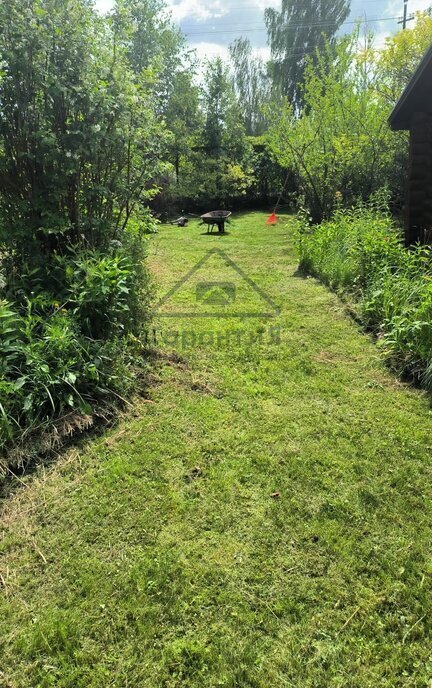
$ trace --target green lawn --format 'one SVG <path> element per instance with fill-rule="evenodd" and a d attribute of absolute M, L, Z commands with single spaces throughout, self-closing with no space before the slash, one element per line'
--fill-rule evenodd
<path fill-rule="evenodd" d="M 31 477 L 3 507 L 4 536 L 1 542 L 0 687 L 137 688 L 265 688 L 432 687 L 431 600 L 432 565 L 431 416 L 427 396 L 398 382 L 382 365 L 376 345 L 347 317 L 338 299 L 316 281 L 298 276 L 290 232 L 290 219 L 268 228 L 263 213 L 250 213 L 236 218 L 227 236 L 205 236 L 195 221 L 186 229 L 163 226 L 150 243 L 151 262 L 161 299 L 211 249 L 217 248 L 194 274 L 162 306 L 154 327 L 161 354 L 155 363 L 148 393 L 116 428 L 59 458 L 56 464 Z M 269 312 L 274 317 L 244 317 Z M 242 273 L 267 295 L 257 292 Z"/>

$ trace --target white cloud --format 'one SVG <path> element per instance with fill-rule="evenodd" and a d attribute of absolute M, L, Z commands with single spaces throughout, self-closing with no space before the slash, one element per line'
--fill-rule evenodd
<path fill-rule="evenodd" d="M 208 42 L 202 42 L 192 45 L 193 49 L 195 50 L 200 61 L 203 61 L 207 59 L 211 59 L 218 56 L 225 60 L 228 60 L 229 54 L 227 46 L 216 43 Z"/>
<path fill-rule="evenodd" d="M 271 56 L 271 52 L 269 47 L 268 46 L 265 46 L 261 47 L 253 48 L 253 54 L 264 61 L 268 61 L 269 60 Z"/>
<path fill-rule="evenodd" d="M 256 0 L 256 5 L 260 10 L 264 10 L 267 8 L 271 7 L 279 9 L 281 8 L 281 4 L 280 0 Z"/>
<path fill-rule="evenodd" d="M 217 43 L 203 41 L 193 45 L 192 48 L 195 50 L 200 61 L 204 61 L 207 59 L 211 59 L 218 56 L 222 58 L 223 60 L 228 61 L 229 57 L 229 53 L 228 46 Z M 258 48 L 253 48 L 253 54 L 265 60 L 270 59 L 270 49 L 267 47 L 260 47 Z"/>
<path fill-rule="evenodd" d="M 111 10 L 113 6 L 114 2 L 114 0 L 96 0 L 95 3 L 96 9 L 103 13 L 105 13 Z"/>
<path fill-rule="evenodd" d="M 389 36 L 388 30 L 387 32 L 383 31 L 384 32 L 379 32 L 375 33 L 374 38 L 374 48 L 378 50 L 384 48 L 386 42 L 386 38 L 390 37 Z"/>
<path fill-rule="evenodd" d="M 167 0 L 166 5 L 171 14 L 174 21 L 179 22 L 187 18 L 193 19 L 203 22 L 210 19 L 221 17 L 228 13 L 229 9 L 224 6 L 224 0 L 206 0 L 203 2 L 199 0 Z M 115 0 L 95 0 L 95 6 L 101 12 L 105 13 L 112 9 Z"/>
<path fill-rule="evenodd" d="M 223 5 L 222 0 L 208 0 L 203 2 L 199 0 L 180 0 L 177 2 L 167 1 L 167 8 L 170 10 L 173 20 L 179 22 L 187 18 L 195 19 L 197 21 L 203 22 L 210 19 L 224 16 L 228 11 Z"/>
<path fill-rule="evenodd" d="M 384 9 L 383 14 L 385 16 L 402 18 L 403 12 L 403 5 L 402 0 L 388 0 Z M 431 4 L 431 0 L 411 0 L 408 4 L 408 16 L 413 13 L 426 10 L 430 8 Z M 413 26 L 415 22 L 410 22 L 407 24 L 408 28 Z M 397 30 L 400 30 L 400 25 L 396 24 Z M 394 26 L 391 32 L 394 33 Z"/>
<path fill-rule="evenodd" d="M 397 22 L 402 19 L 403 11 L 403 5 L 402 0 L 388 0 L 382 11 L 381 17 L 396 17 L 393 22 L 385 21 L 375 23 L 375 47 L 379 49 L 385 47 L 386 38 L 401 30 L 401 25 Z M 410 0 L 408 7 L 408 16 L 415 12 L 422 11 L 429 9 L 431 5 L 431 0 Z M 415 27 L 415 21 L 410 21 L 407 25 L 407 30 Z"/>
<path fill-rule="evenodd" d="M 384 14 L 388 16 L 395 16 L 402 15 L 403 11 L 402 4 L 402 0 L 390 0 L 388 1 L 384 11 Z M 431 5 L 430 0 L 410 0 L 408 7 L 408 13 L 419 11 L 427 10 Z"/>

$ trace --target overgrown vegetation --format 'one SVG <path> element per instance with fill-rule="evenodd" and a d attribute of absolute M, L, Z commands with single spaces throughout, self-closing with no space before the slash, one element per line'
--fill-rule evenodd
<path fill-rule="evenodd" d="M 299 8 L 289 0 L 284 0 L 281 13 L 269 9 L 266 14 L 272 56 L 268 64 L 256 56 L 248 39 L 236 39 L 230 48 L 229 65 L 218 58 L 200 66 L 158 0 L 117 0 L 110 15 L 99 15 L 89 0 L 10 0 L 0 6 L 0 276 L 2 379 L 0 447 L 66 413 L 87 413 L 114 393 L 123 397 L 133 384 L 129 346 L 136 360 L 137 342 L 148 318 L 149 285 L 144 263 L 146 236 L 156 228 L 148 207 L 161 216 L 180 211 L 200 212 L 210 208 L 270 204 L 283 189 L 282 202 L 305 209 L 312 224 L 329 219 L 335 210 L 350 206 L 385 187 L 390 189 L 392 210 L 397 213 L 402 206 L 407 146 L 406 134 L 390 132 L 387 123 L 389 111 L 432 38 L 431 13 L 417 13 L 415 27 L 388 39 L 384 49 L 375 50 L 371 34 L 362 35 L 359 27 L 349 36 L 334 38 L 350 7 L 341 0 L 322 17 L 324 4 L 309 0 Z M 404 367 L 415 372 L 429 368 L 426 353 L 417 349 Z M 406 255 L 400 247 L 399 260 L 413 260 L 414 251 Z M 288 31 L 280 18 L 292 20 Z M 296 42 L 306 47 L 297 55 Z"/>
<path fill-rule="evenodd" d="M 167 192 L 173 202 L 181 202 L 193 208 L 200 207 L 203 202 L 223 207 L 246 195 L 253 182 L 252 169 L 252 147 L 247 141 L 240 108 L 233 89 L 226 66 L 219 57 L 206 65 L 202 95 L 202 111 L 188 120 L 194 135 L 186 155 L 180 156 L 177 149 L 175 160 L 175 182 L 168 186 Z M 201 122 L 201 127 L 196 132 L 196 125 Z"/>
<path fill-rule="evenodd" d="M 335 36 L 349 12 L 349 1 L 282 0 L 281 11 L 265 11 L 272 59 L 266 63 L 255 55 L 249 40 L 234 40 L 228 65 L 218 58 L 200 66 L 159 0 L 115 0 L 108 16 L 97 13 L 91 0 L 5 0 L 0 11 L 0 478 L 39 450 L 44 440 L 88 426 L 97 414 L 109 414 L 114 402 L 128 403 L 143 372 L 143 342 L 153 287 L 147 269 L 147 246 L 155 247 L 151 259 L 166 317 L 154 322 L 153 340 L 165 365 L 153 366 L 151 393 L 119 427 L 62 456 L 50 469 L 11 477 L 25 487 L 5 502 L 0 550 L 0 684 L 9 687 L 95 688 L 118 685 L 139 688 L 265 688 L 269 686 L 417 688 L 430 683 L 431 500 L 425 497 L 431 476 L 428 395 L 401 383 L 385 369 L 373 343 L 347 319 L 339 299 L 315 280 L 300 279 L 291 239 L 297 230 L 302 270 L 321 279 L 350 303 L 394 367 L 432 392 L 432 259 L 430 247 L 404 248 L 395 218 L 401 205 L 407 137 L 388 131 L 387 115 L 432 38 L 432 17 L 418 13 L 415 28 L 400 33 L 377 52 L 370 35 Z M 181 229 L 163 224 L 157 237 L 154 215 L 271 203 L 281 192 L 300 215 L 268 227 L 265 214 L 238 213 L 228 233 L 201 236 L 197 219 Z M 200 276 L 194 269 L 206 249 L 223 245 L 239 267 L 213 250 Z"/>
<path fill-rule="evenodd" d="M 133 373 L 128 364 L 131 344 L 141 331 L 147 316 L 148 279 L 143 264 L 145 235 L 153 225 L 146 207 L 156 191 L 155 180 L 164 169 L 162 153 L 167 133 L 157 114 L 160 44 L 136 68 L 137 48 L 131 41 L 136 19 L 126 13 L 124 3 L 119 3 L 109 19 L 102 19 L 86 0 L 36 0 L 12 0 L 0 6 L 0 102 L 0 272 L 2 281 L 0 306 L 1 338 L 0 449 L 68 413 L 90 414 L 95 402 L 111 403 L 114 394 L 122 396 L 132 387 Z"/>
<path fill-rule="evenodd" d="M 342 205 L 350 205 L 358 200 L 367 200 L 372 193 L 384 187 L 390 189 L 392 206 L 397 212 L 404 202 L 408 146 L 407 132 L 390 132 L 387 120 L 392 108 L 419 62 L 425 50 L 432 43 L 432 18 L 429 13 L 418 13 L 415 28 L 387 39 L 386 46 L 380 50 L 375 50 L 373 34 L 362 35 L 359 29 L 333 43 L 326 41 L 308 61 L 301 86 L 303 107 L 299 110 L 295 101 L 288 99 L 273 102 L 268 109 L 269 129 L 267 136 L 268 146 L 280 165 L 295 172 L 300 201 L 307 208 L 313 222 L 319 222 L 330 217 L 333 211 Z"/>
<path fill-rule="evenodd" d="M 303 93 L 305 112 L 299 117 L 288 101 L 271 111 L 272 125 L 268 136 L 270 146 L 280 163 L 296 170 L 304 200 L 314 223 L 327 217 L 337 205 L 352 203 L 356 198 L 366 198 L 395 176 L 394 171 L 400 138 L 390 131 L 386 121 L 389 110 L 388 105 L 377 93 L 379 78 L 373 66 L 373 51 L 370 44 L 362 45 L 357 32 L 351 37 L 341 40 L 334 49 L 329 45 L 326 50 L 317 54 L 315 63 L 310 63 L 306 70 Z"/>
<path fill-rule="evenodd" d="M 432 390 L 432 259 L 430 247 L 414 246 L 409 250 L 405 248 L 400 230 L 385 207 L 385 201 L 381 195 L 375 198 L 370 204 L 337 211 L 332 219 L 314 227 L 304 224 L 299 226 L 299 243 L 301 267 L 304 271 L 317 276 L 348 299 L 367 328 L 373 331 L 384 354 L 397 371 L 417 380 L 428 390 Z"/>
<path fill-rule="evenodd" d="M 266 64 L 253 55 L 250 43 L 240 40 L 232 45 L 230 66 L 218 58 L 207 63 L 202 87 L 197 82 L 198 65 L 158 0 L 117 0 L 108 16 L 98 14 L 89 0 L 10 0 L 0 6 L 0 258 L 1 348 L 0 447 L 2 451 L 61 417 L 91 413 L 96 404 L 105 404 L 128 393 L 133 386 L 133 365 L 140 347 L 139 338 L 148 319 L 148 278 L 144 265 L 146 235 L 155 228 L 148 206 L 164 214 L 180 209 L 200 210 L 204 207 L 270 203 L 287 181 L 285 201 L 296 189 L 296 169 L 277 159 L 264 136 L 269 121 L 264 108 L 282 93 Z M 337 27 L 337 20 L 325 33 L 331 40 Z M 311 17 L 318 10 L 310 5 Z"/>

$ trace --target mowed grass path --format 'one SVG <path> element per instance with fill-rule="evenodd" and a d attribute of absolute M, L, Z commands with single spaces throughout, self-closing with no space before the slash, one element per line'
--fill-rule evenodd
<path fill-rule="evenodd" d="M 431 601 L 432 556 L 431 543 L 432 505 L 431 416 L 427 396 L 398 382 L 382 365 L 376 345 L 346 316 L 338 299 L 314 280 L 297 276 L 289 219 L 269 229 L 261 212 L 240 216 L 227 236 L 203 236 L 195 221 L 186 229 L 164 226 L 151 242 L 151 262 L 161 297 L 211 248 L 220 248 L 282 308 L 276 318 L 162 318 L 156 323 L 163 355 L 156 361 L 148 394 L 115 429 L 60 458 L 56 464 L 31 477 L 4 505 L 1 547 L 0 687 L 236 688 L 425 687 L 432 686 Z M 166 312 L 198 308 L 194 288 L 186 288 L 165 305 Z M 230 283 L 230 268 L 223 262 L 206 266 L 208 281 Z M 238 282 L 236 299 L 227 307 L 253 309 L 255 296 Z M 267 327 L 280 326 L 280 345 Z"/>

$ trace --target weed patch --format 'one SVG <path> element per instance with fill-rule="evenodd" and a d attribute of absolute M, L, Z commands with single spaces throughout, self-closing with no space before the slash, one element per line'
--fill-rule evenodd
<path fill-rule="evenodd" d="M 392 367 L 400 374 L 414 380 L 430 391 L 432 387 L 432 259 L 430 247 L 414 246 L 407 250 L 403 245 L 401 234 L 379 198 L 367 206 L 363 205 L 353 209 L 338 211 L 331 220 L 313 228 L 301 226 L 299 236 L 300 264 L 304 272 L 317 276 L 348 301 L 350 312 L 376 336 L 378 346 Z"/>

